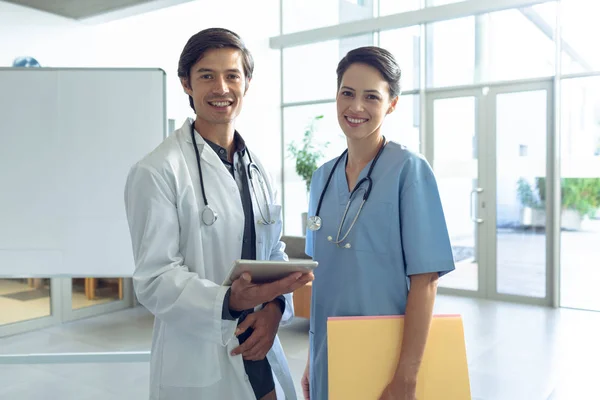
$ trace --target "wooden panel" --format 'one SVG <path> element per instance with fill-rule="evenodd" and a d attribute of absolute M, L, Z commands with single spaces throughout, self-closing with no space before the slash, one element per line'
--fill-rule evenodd
<path fill-rule="evenodd" d="M 303 318 L 310 318 L 310 310 L 312 287 L 312 282 L 309 282 L 308 284 L 300 288 L 293 292 L 293 297 L 295 316 Z"/>

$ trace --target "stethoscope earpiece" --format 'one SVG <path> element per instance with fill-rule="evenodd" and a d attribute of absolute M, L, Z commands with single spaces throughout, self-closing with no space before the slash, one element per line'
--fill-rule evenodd
<path fill-rule="evenodd" d="M 339 245 L 343 240 L 338 243 L 335 243 L 339 246 L 338 247 L 343 247 L 347 249 L 349 249 L 351 248 L 351 244 L 350 243 L 346 243 L 344 246 L 340 246 Z M 333 238 L 332 236 L 328 236 L 327 239 L 329 242 L 333 242 Z"/>

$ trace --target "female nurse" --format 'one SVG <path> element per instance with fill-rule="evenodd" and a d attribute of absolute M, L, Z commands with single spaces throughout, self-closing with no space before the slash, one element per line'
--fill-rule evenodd
<path fill-rule="evenodd" d="M 384 49 L 376 47 L 363 47 L 351 51 L 339 62 L 337 70 L 337 115 L 339 124 L 347 139 L 347 149 L 338 157 L 326 163 L 315 172 L 311 181 L 306 253 L 321 264 L 316 270 L 312 290 L 308 361 L 302 381 L 305 399 L 326 400 L 328 396 L 327 317 L 348 316 L 405 315 L 405 325 L 399 361 L 393 378 L 380 396 L 380 400 L 415 400 L 416 380 L 428 334 L 439 277 L 455 268 L 450 242 L 435 177 L 426 160 L 397 143 L 387 140 L 381 131 L 386 116 L 396 109 L 400 92 L 400 68 L 392 55 Z"/>

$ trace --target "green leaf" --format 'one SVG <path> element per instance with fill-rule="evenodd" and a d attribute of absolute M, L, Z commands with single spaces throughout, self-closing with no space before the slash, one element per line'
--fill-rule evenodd
<path fill-rule="evenodd" d="M 594 216 L 598 209 L 600 209 L 600 178 L 564 178 L 560 180 L 561 188 L 561 205 L 563 209 L 569 209 L 577 211 L 582 216 Z M 525 179 L 521 178 L 517 183 L 517 189 L 519 200 L 523 206 L 535 208 L 544 208 L 546 197 L 546 178 L 542 177 L 535 178 L 535 191 Z"/>
<path fill-rule="evenodd" d="M 306 185 L 307 191 L 310 189 L 310 185 L 313 173 L 316 171 L 319 161 L 324 157 L 323 153 L 314 141 L 314 133 L 317 129 L 318 122 L 324 118 L 323 114 L 314 117 L 306 127 L 301 146 L 293 142 L 289 144 L 288 149 L 290 155 L 296 159 L 295 168 L 297 174 L 305 181 Z M 321 145 L 321 146 L 326 148 L 330 143 L 326 143 Z"/>

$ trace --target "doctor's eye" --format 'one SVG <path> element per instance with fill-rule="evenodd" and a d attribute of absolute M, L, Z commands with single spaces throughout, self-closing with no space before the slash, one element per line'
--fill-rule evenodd
<path fill-rule="evenodd" d="M 228 76 L 228 79 L 235 80 L 239 80 L 240 78 L 240 76 L 235 74 L 232 74 Z"/>
<path fill-rule="evenodd" d="M 377 101 L 381 99 L 375 95 L 370 94 L 372 95 L 367 95 L 367 99 L 369 100 L 373 100 Z"/>
<path fill-rule="evenodd" d="M 203 79 L 212 79 L 212 75 L 210 74 L 203 74 L 205 75 L 201 75 L 200 78 Z"/>
<path fill-rule="evenodd" d="M 353 93 L 349 91 L 343 91 L 342 90 L 341 95 L 345 97 L 349 97 L 353 96 Z"/>

